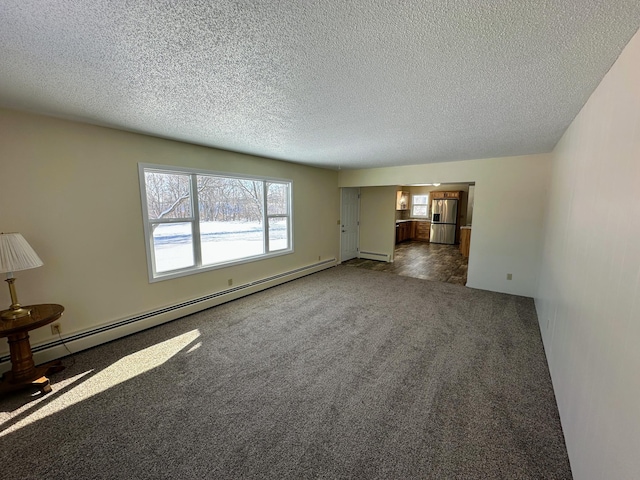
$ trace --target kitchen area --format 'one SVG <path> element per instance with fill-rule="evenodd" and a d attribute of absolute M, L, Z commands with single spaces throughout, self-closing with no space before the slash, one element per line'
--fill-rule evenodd
<path fill-rule="evenodd" d="M 359 247 L 356 257 L 343 261 L 345 265 L 435 281 L 466 285 L 473 216 L 475 183 L 451 183 L 447 184 L 415 184 L 409 185 L 369 187 L 358 189 L 359 209 Z"/>
<path fill-rule="evenodd" d="M 396 212 L 394 265 L 393 269 L 405 275 L 465 285 L 472 230 L 473 207 L 475 184 L 423 184 L 398 186 L 396 193 Z"/>

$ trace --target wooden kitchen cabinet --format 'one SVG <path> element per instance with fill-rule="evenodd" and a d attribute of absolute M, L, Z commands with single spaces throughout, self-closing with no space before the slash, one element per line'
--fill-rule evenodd
<path fill-rule="evenodd" d="M 409 220 L 396 223 L 396 243 L 400 243 L 407 240 L 429 241 L 430 231 L 430 222 L 426 221 L 417 221 Z"/>
<path fill-rule="evenodd" d="M 460 199 L 460 193 L 462 192 L 456 191 L 433 191 L 429 193 L 432 200 L 437 199 Z"/>
<path fill-rule="evenodd" d="M 397 191 L 396 208 L 396 210 L 408 210 L 409 206 L 409 192 L 405 191 Z"/>
<path fill-rule="evenodd" d="M 470 244 L 471 232 L 471 228 L 467 227 L 462 227 L 460 233 L 460 250 L 461 254 L 465 257 L 469 257 Z"/>
<path fill-rule="evenodd" d="M 415 240 L 424 241 L 429 241 L 430 235 L 430 222 L 422 221 L 417 222 L 413 222 L 416 224 L 415 237 L 414 235 Z"/>
<path fill-rule="evenodd" d="M 408 226 L 406 222 L 400 222 L 396 224 L 396 243 L 400 243 L 406 240 L 407 240 L 408 236 L 407 232 L 408 228 Z"/>
<path fill-rule="evenodd" d="M 416 236 L 416 223 L 419 222 L 411 221 L 396 222 L 396 243 L 400 243 L 407 240 L 413 240 Z"/>

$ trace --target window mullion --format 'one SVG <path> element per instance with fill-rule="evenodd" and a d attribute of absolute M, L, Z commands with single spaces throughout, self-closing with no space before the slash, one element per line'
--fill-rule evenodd
<path fill-rule="evenodd" d="M 192 227 L 193 243 L 192 241 L 195 264 L 197 266 L 202 266 L 202 250 L 201 245 L 200 222 L 199 201 L 198 194 L 197 177 L 196 173 L 191 175 L 192 203 Z"/>
<path fill-rule="evenodd" d="M 269 218 L 267 210 L 268 208 L 268 183 L 264 181 L 262 182 L 263 186 L 263 225 L 264 253 L 269 253 L 269 231 L 268 218 Z"/>

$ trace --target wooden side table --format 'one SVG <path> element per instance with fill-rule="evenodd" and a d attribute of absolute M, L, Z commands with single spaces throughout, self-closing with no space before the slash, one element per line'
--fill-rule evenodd
<path fill-rule="evenodd" d="M 10 349 L 10 356 L 12 367 L 11 371 L 4 374 L 0 383 L 0 394 L 32 386 L 36 387 L 44 394 L 51 392 L 50 382 L 47 376 L 65 369 L 58 360 L 36 367 L 34 363 L 29 338 L 28 331 L 38 328 L 53 322 L 62 316 L 65 307 L 57 304 L 42 304 L 25 307 L 31 309 L 30 315 L 24 317 L 10 320 L 0 320 L 0 337 L 7 337 Z"/>

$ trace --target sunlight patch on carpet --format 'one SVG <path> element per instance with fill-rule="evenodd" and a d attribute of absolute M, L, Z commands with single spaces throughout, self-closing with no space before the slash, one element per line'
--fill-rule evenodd
<path fill-rule="evenodd" d="M 1 437 L 80 402 L 105 391 L 114 386 L 124 382 L 164 364 L 199 337 L 201 333 L 197 328 L 188 332 L 126 356 L 117 361 L 103 370 L 96 373 L 80 384 L 52 399 L 52 395 L 66 386 L 72 384 L 93 371 L 89 370 L 68 380 L 54 384 L 54 391 L 47 396 L 43 397 L 43 400 L 51 400 L 40 408 L 0 433 Z M 31 404 L 21 412 L 13 412 L 12 417 L 29 410 L 34 405 Z"/>

